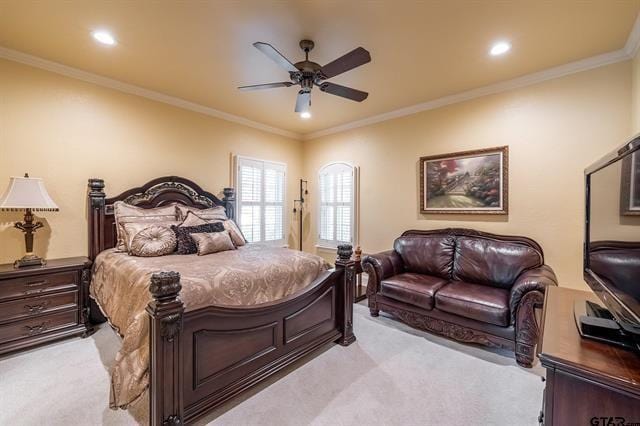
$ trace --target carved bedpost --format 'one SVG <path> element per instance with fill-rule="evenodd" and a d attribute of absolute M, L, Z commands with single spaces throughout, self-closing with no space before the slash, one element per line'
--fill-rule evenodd
<path fill-rule="evenodd" d="M 93 261 L 98 254 L 105 249 L 104 223 L 105 213 L 105 199 L 106 195 L 104 191 L 104 180 L 95 178 L 88 179 L 88 186 L 89 190 L 88 194 L 89 238 L 88 256 Z"/>
<path fill-rule="evenodd" d="M 525 367 L 531 367 L 535 359 L 535 348 L 538 340 L 539 332 L 539 328 L 535 318 L 535 308 L 543 305 L 544 301 L 544 294 L 539 291 L 530 291 L 523 296 L 519 304 L 517 312 L 515 325 L 516 329 L 516 343 L 515 354 L 517 363 Z"/>
<path fill-rule="evenodd" d="M 236 201 L 235 194 L 235 188 L 224 188 L 223 191 L 224 196 L 222 201 L 225 203 L 225 207 L 227 215 L 230 219 L 235 219 L 235 205 Z"/>
<path fill-rule="evenodd" d="M 176 272 L 161 272 L 152 275 L 150 287 L 152 298 L 146 309 L 150 317 L 150 381 L 149 386 L 150 408 L 150 426 L 175 426 L 184 424 L 183 390 L 181 334 L 184 308 L 182 301 L 178 297 L 181 289 L 180 274 Z"/>
<path fill-rule="evenodd" d="M 341 345 L 348 346 L 357 339 L 353 333 L 353 308 L 354 294 L 356 274 L 355 261 L 351 259 L 353 253 L 352 246 L 348 244 L 338 246 L 337 250 L 338 258 L 336 259 L 335 266 L 337 270 L 344 269 L 344 273 L 342 277 L 343 283 L 341 290 L 342 296 L 339 303 L 340 315 L 338 316 L 339 326 L 342 335 L 337 342 Z"/>

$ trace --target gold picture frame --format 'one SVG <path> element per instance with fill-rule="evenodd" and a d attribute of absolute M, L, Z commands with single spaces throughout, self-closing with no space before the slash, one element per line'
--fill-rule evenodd
<path fill-rule="evenodd" d="M 422 214 L 459 214 L 504 215 L 508 214 L 508 146 L 497 147 L 420 157 L 420 210 Z"/>

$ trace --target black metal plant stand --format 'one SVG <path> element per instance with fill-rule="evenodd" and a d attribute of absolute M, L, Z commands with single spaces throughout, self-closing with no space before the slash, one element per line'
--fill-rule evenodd
<path fill-rule="evenodd" d="M 299 250 L 302 251 L 303 249 L 303 213 L 305 200 L 305 196 L 308 195 L 307 184 L 308 183 L 306 180 L 300 179 L 299 190 L 299 199 L 295 199 L 294 204 L 293 213 L 299 212 Z"/>

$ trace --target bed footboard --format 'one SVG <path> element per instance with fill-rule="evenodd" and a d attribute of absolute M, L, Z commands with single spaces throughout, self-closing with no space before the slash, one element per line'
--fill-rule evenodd
<path fill-rule="evenodd" d="M 150 425 L 182 425 L 193 421 L 233 397 L 329 342 L 336 342 L 346 347 L 356 340 L 353 331 L 353 294 L 355 283 L 355 261 L 351 259 L 352 249 L 350 245 L 339 246 L 335 268 L 325 273 L 303 291 L 279 301 L 255 306 L 222 307 L 212 306 L 184 313 L 184 307 L 179 298 L 181 287 L 179 274 L 173 271 L 153 274 L 150 289 L 152 299 L 147 308 L 151 323 L 150 332 Z"/>

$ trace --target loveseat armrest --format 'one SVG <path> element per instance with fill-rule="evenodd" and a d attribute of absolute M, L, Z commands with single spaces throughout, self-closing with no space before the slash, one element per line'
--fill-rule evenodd
<path fill-rule="evenodd" d="M 367 293 L 369 294 L 373 294 L 377 293 L 381 281 L 394 275 L 401 274 L 404 270 L 404 264 L 399 254 L 394 250 L 391 250 L 383 252 L 365 256 L 362 262 L 362 269 L 368 274 Z"/>
<path fill-rule="evenodd" d="M 518 277 L 511 289 L 509 303 L 512 324 L 515 323 L 518 309 L 523 297 L 528 293 L 532 291 L 538 291 L 544 295 L 547 286 L 557 286 L 557 279 L 555 274 L 549 265 L 542 265 L 542 266 L 525 271 Z"/>

